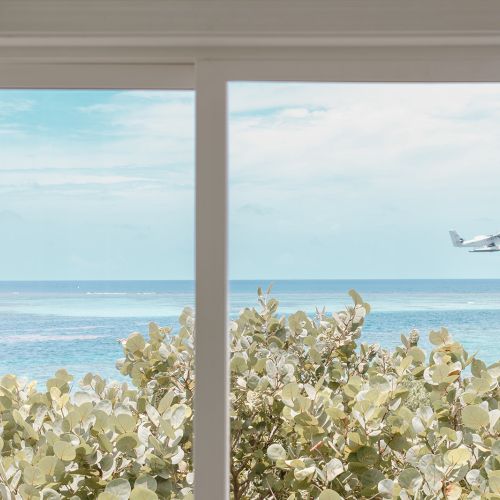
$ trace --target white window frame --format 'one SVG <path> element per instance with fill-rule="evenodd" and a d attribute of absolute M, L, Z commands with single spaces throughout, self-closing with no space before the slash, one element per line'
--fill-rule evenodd
<path fill-rule="evenodd" d="M 229 405 L 228 338 L 225 326 L 227 322 L 227 244 L 228 198 L 227 87 L 230 82 L 245 81 L 288 82 L 428 82 L 500 82 L 500 64 L 492 64 L 489 58 L 472 58 L 464 65 L 463 60 L 455 58 L 457 52 L 444 49 L 409 51 L 397 47 L 379 50 L 366 57 L 357 57 L 355 61 L 346 59 L 349 50 L 337 52 L 336 57 L 323 58 L 319 61 L 301 60 L 275 61 L 216 61 L 202 62 L 197 65 L 197 178 L 199 183 L 197 190 L 197 316 L 199 320 L 197 343 L 197 388 L 200 392 L 195 403 L 195 420 L 198 431 L 195 449 L 196 484 L 202 492 L 211 491 L 205 498 L 229 499 Z M 208 262 L 205 255 L 212 255 Z"/>
<path fill-rule="evenodd" d="M 195 494 L 197 499 L 225 500 L 229 499 L 229 392 L 227 314 L 227 228 L 228 224 L 227 147 L 227 84 L 233 81 L 373 82 L 500 82 L 500 31 L 496 25 L 500 14 L 500 6 L 496 0 L 443 0 L 435 13 L 436 0 L 423 0 L 409 4 L 400 0 L 371 0 L 365 4 L 348 0 L 270 0 L 246 2 L 242 0 L 219 0 L 215 2 L 191 0 L 129 0 L 92 2 L 88 0 L 0 0 L 0 88 L 101 88 L 196 89 L 196 312 L 197 316 L 195 426 Z M 90 7 L 95 10 L 95 17 L 81 18 Z"/>

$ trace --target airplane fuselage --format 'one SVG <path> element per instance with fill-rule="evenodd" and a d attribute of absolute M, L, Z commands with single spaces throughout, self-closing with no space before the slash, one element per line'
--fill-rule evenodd
<path fill-rule="evenodd" d="M 481 235 L 469 240 L 464 240 L 460 246 L 467 247 L 478 247 L 486 245 L 493 243 L 497 243 L 500 244 L 500 238 L 495 236 L 489 235 Z"/>
<path fill-rule="evenodd" d="M 478 252 L 483 253 L 500 251 L 500 233 L 489 235 L 480 235 L 468 240 L 463 239 L 455 230 L 449 231 L 453 246 L 473 248 L 469 251 L 474 253 Z"/>

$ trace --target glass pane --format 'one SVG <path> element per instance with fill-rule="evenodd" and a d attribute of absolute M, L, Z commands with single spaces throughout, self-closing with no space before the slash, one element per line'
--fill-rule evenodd
<path fill-rule="evenodd" d="M 0 95 L 0 307 L 0 407 L 2 462 L 0 491 L 3 498 L 42 498 L 76 497 L 81 498 L 125 498 L 135 486 L 137 498 L 165 498 L 190 492 L 192 480 L 191 447 L 193 372 L 194 236 L 194 93 L 185 91 L 127 91 L 1 90 Z"/>
<path fill-rule="evenodd" d="M 449 453 L 460 453 L 467 469 L 478 468 L 485 477 L 484 453 L 471 442 L 473 432 L 489 443 L 487 426 L 498 405 L 496 382 L 498 367 L 485 369 L 500 359 L 500 267 L 495 263 L 500 251 L 498 190 L 500 84 L 317 84 L 313 83 L 232 83 L 229 90 L 230 169 L 230 244 L 232 429 L 231 486 L 235 498 L 318 498 L 376 498 L 440 496 L 445 489 L 458 495 L 482 495 L 478 483 L 472 484 L 459 474 L 436 472 L 440 463 L 449 463 Z M 470 359 L 475 352 L 482 362 Z M 447 452 L 460 445 L 461 452 Z"/>

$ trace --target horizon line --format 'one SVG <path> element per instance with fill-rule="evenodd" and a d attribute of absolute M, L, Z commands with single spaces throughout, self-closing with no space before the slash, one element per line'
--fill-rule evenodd
<path fill-rule="evenodd" d="M 298 281 L 315 281 L 319 282 L 334 281 L 446 281 L 477 280 L 486 281 L 499 281 L 500 277 L 496 278 L 429 278 L 424 278 L 234 278 L 228 279 L 228 282 L 242 281 L 253 282 L 262 281 L 271 282 Z M 0 280 L 0 283 L 35 283 L 58 282 L 62 283 L 81 282 L 146 282 L 195 282 L 195 278 L 165 279 L 149 279 L 144 279 L 12 279 Z"/>

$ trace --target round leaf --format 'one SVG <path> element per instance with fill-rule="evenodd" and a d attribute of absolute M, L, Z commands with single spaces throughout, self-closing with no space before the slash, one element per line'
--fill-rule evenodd
<path fill-rule="evenodd" d="M 139 442 L 137 435 L 132 433 L 126 433 L 128 434 L 123 434 L 119 436 L 116 442 L 116 447 L 118 451 L 124 452 L 128 452 L 132 450 L 138 446 Z"/>
<path fill-rule="evenodd" d="M 390 479 L 383 479 L 385 480 L 381 480 L 378 484 L 378 490 L 380 494 L 383 498 L 392 499 L 393 497 L 394 486 L 394 482 Z"/>
<path fill-rule="evenodd" d="M 488 425 L 489 423 L 489 413 L 485 409 L 478 405 L 470 405 L 463 408 L 462 413 L 462 420 L 465 426 L 477 430 Z"/>
<path fill-rule="evenodd" d="M 398 480 L 399 484 L 404 488 L 412 492 L 416 491 L 421 485 L 423 480 L 421 475 L 420 475 L 419 471 L 414 468 L 407 468 L 400 473 Z"/>
<path fill-rule="evenodd" d="M 60 500 L 63 498 L 60 493 L 59 493 L 53 489 L 49 488 L 44 488 L 42 491 L 42 499 L 45 500 Z"/>
<path fill-rule="evenodd" d="M 293 406 L 295 400 L 300 393 L 300 389 L 297 383 L 291 382 L 293 383 L 289 383 L 283 387 L 282 394 L 283 403 Z"/>
<path fill-rule="evenodd" d="M 155 492 L 141 486 L 136 486 L 132 491 L 130 496 L 130 500 L 157 500 L 158 498 L 157 494 Z"/>
<path fill-rule="evenodd" d="M 157 487 L 157 482 L 155 478 L 149 475 L 145 474 L 140 476 L 136 479 L 136 480 L 134 484 L 135 487 L 139 487 L 146 488 L 152 491 L 156 491 Z"/>
<path fill-rule="evenodd" d="M 122 433 L 128 433 L 132 432 L 135 428 L 136 423 L 136 419 L 132 415 L 126 414 L 118 414 L 115 419 L 115 425 L 117 432 Z"/>
<path fill-rule="evenodd" d="M 125 345 L 126 350 L 131 352 L 133 353 L 138 352 L 143 350 L 145 346 L 145 341 L 141 334 L 136 332 L 133 332 L 127 339 Z"/>
<path fill-rule="evenodd" d="M 106 485 L 105 492 L 110 494 L 116 497 L 120 500 L 128 500 L 131 493 L 131 488 L 129 483 L 126 479 L 120 478 L 119 479 L 115 479 L 111 481 Z"/>
<path fill-rule="evenodd" d="M 55 456 L 64 461 L 69 462 L 75 459 L 76 455 L 76 451 L 71 443 L 65 441 L 59 440 L 54 443 L 53 447 Z"/>
<path fill-rule="evenodd" d="M 318 497 L 318 500 L 342 500 L 342 498 L 338 493 L 333 490 L 329 489 L 327 489 L 322 491 Z"/>
<path fill-rule="evenodd" d="M 285 460 L 287 456 L 287 454 L 285 450 L 282 445 L 278 444 L 273 444 L 268 447 L 267 452 L 268 457 L 273 461 L 281 460 Z"/>
<path fill-rule="evenodd" d="M 446 452 L 445 457 L 446 462 L 452 465 L 460 466 L 464 465 L 468 462 L 472 455 L 471 451 L 467 448 L 464 445 L 455 449 L 450 450 Z"/>
<path fill-rule="evenodd" d="M 432 344 L 439 346 L 446 343 L 450 341 L 450 336 L 448 332 L 445 328 L 443 328 L 439 331 L 431 331 L 429 335 L 429 339 Z"/>

